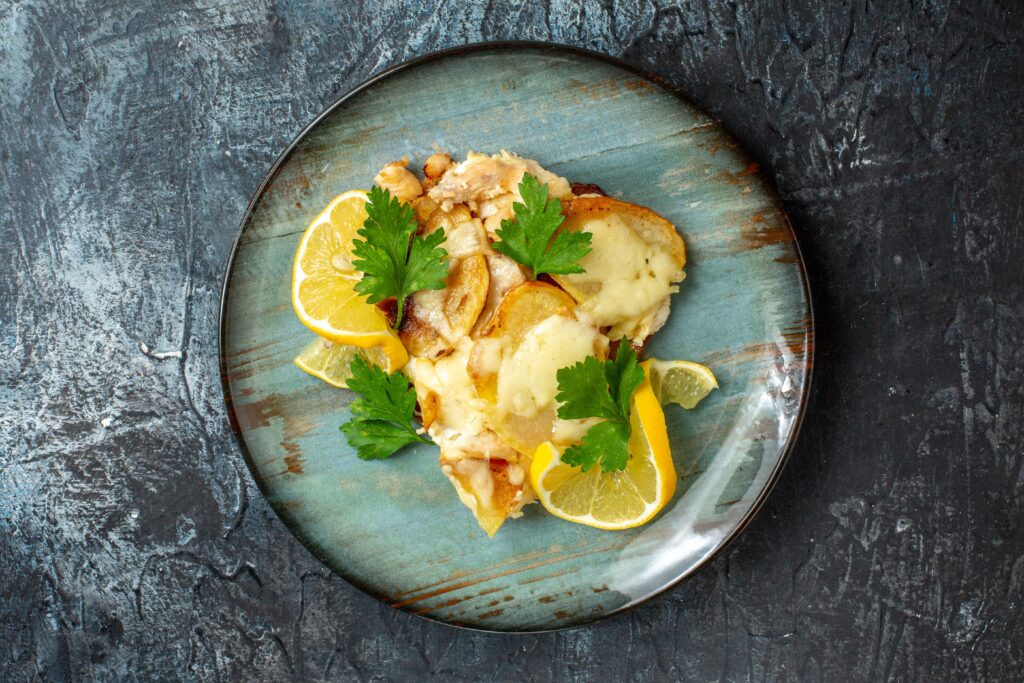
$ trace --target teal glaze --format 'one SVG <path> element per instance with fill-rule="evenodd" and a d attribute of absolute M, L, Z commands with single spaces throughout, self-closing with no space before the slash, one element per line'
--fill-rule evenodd
<path fill-rule="evenodd" d="M 798 249 L 773 190 L 719 124 L 665 87 L 607 59 L 549 46 L 506 45 L 464 50 L 420 61 L 377 79 L 330 110 L 287 151 L 254 200 L 242 227 L 226 280 L 222 312 L 222 364 L 229 411 L 257 482 L 288 527 L 338 574 L 391 605 L 449 623 L 494 630 L 538 630 L 578 625 L 630 608 L 698 570 L 741 530 L 767 494 L 795 437 L 809 384 L 812 330 L 810 305 Z M 293 253 L 305 225 L 336 195 L 350 188 L 366 188 L 381 165 L 406 154 L 420 164 L 432 151 L 495 151 L 504 148 L 535 159 L 570 180 L 597 184 L 614 196 L 650 207 L 676 224 L 688 243 L 687 278 L 673 300 L 672 317 L 647 348 L 646 356 L 692 359 L 711 366 L 722 386 L 693 412 L 670 406 L 665 412 L 681 481 L 675 498 L 655 521 L 637 530 L 606 532 L 564 522 L 533 504 L 489 541 L 438 469 L 436 447 L 423 445 L 384 462 L 360 462 L 337 429 L 347 418 L 350 395 L 303 374 L 291 361 L 312 337 L 291 312 L 289 289 Z"/>

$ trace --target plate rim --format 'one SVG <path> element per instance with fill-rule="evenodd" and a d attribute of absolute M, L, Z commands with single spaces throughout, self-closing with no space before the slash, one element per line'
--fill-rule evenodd
<path fill-rule="evenodd" d="M 762 184 L 782 218 L 792 243 L 806 307 L 807 325 L 803 333 L 805 375 L 794 425 L 777 462 L 752 504 L 736 525 L 709 554 L 661 586 L 610 611 L 567 624 L 536 628 L 495 628 L 447 621 L 425 613 L 417 613 L 391 604 L 373 588 L 339 570 L 312 544 L 292 528 L 279 506 L 272 502 L 269 491 L 246 444 L 236 413 L 230 386 L 225 350 L 227 303 L 231 281 L 242 239 L 257 206 L 291 155 L 306 136 L 324 120 L 351 99 L 380 82 L 400 72 L 431 62 L 478 52 L 527 49 L 541 52 L 560 53 L 593 59 L 615 66 L 659 85 L 694 109 L 705 114 L 720 126 L 723 133 L 733 140 L 738 140 L 720 120 L 695 103 L 677 86 L 664 77 L 648 71 L 621 58 L 581 47 L 550 41 L 524 40 L 497 40 L 476 42 L 421 54 L 395 64 L 368 78 L 338 97 L 300 131 L 274 161 L 251 197 L 236 230 L 222 279 L 217 326 L 217 351 L 221 390 L 233 438 L 260 493 L 288 532 L 309 552 L 331 572 L 347 583 L 385 606 L 433 623 L 474 632 L 512 634 L 540 634 L 579 628 L 625 614 L 683 584 L 711 564 L 741 535 L 761 510 L 777 484 L 799 438 L 805 417 L 813 381 L 816 340 L 816 324 L 813 300 L 805 261 L 799 242 L 774 181 L 762 176 Z"/>

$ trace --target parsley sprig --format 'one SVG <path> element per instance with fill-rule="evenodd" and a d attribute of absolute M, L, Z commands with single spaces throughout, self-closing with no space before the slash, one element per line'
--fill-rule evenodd
<path fill-rule="evenodd" d="M 357 456 L 364 460 L 386 459 L 405 446 L 415 443 L 432 443 L 416 432 L 413 423 L 416 395 L 406 376 L 398 372 L 389 375 L 382 369 L 369 363 L 360 356 L 356 356 L 351 363 L 352 376 L 347 382 L 347 387 L 361 396 L 351 402 L 350 407 L 353 418 L 340 427 L 350 444 L 357 449 Z"/>
<path fill-rule="evenodd" d="M 644 379 L 643 369 L 639 366 L 636 353 L 624 337 L 620 343 L 614 360 L 601 360 L 592 356 L 572 366 L 557 371 L 559 407 L 557 413 L 561 419 L 605 418 L 589 429 L 579 444 L 572 445 L 562 453 L 562 462 L 579 467 L 585 472 L 599 462 L 603 472 L 624 470 L 628 461 L 628 444 L 630 436 L 630 409 L 633 395 Z"/>
<path fill-rule="evenodd" d="M 542 273 L 557 274 L 583 273 L 584 269 L 577 262 L 591 250 L 591 235 L 586 232 L 556 232 L 563 221 L 560 199 L 548 197 L 548 187 L 529 173 L 523 175 L 518 190 L 524 202 L 513 203 L 515 220 L 504 219 L 495 234 L 501 239 L 492 245 L 495 250 L 528 267 L 534 280 Z"/>
<path fill-rule="evenodd" d="M 366 296 L 370 304 L 394 298 L 397 304 L 397 312 L 394 326 L 397 330 L 401 325 L 405 300 L 414 292 L 426 289 L 443 289 L 448 272 L 447 253 L 440 245 L 445 241 L 444 229 L 439 229 L 426 236 L 415 235 L 418 228 L 412 207 L 393 198 L 388 190 L 373 186 L 366 207 L 368 217 L 357 234 L 362 238 L 353 241 L 354 268 L 362 272 L 363 276 L 355 286 L 355 291 Z"/>

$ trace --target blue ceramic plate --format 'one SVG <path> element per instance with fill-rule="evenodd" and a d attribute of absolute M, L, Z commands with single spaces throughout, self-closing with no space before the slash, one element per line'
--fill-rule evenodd
<path fill-rule="evenodd" d="M 745 527 L 772 487 L 796 436 L 809 387 L 813 325 L 806 281 L 797 245 L 773 188 L 720 125 L 665 85 L 607 57 L 556 46 L 520 43 L 478 46 L 431 55 L 391 69 L 341 99 L 308 127 L 278 160 L 248 208 L 228 266 L 221 312 L 221 361 L 227 410 L 257 483 L 288 528 L 334 571 L 380 600 L 411 613 L 462 626 L 499 631 L 545 630 L 583 624 L 629 609 L 695 573 Z M 312 338 L 292 312 L 289 293 L 292 259 L 301 233 L 323 206 L 344 190 L 367 187 L 382 164 L 405 155 L 420 162 L 437 149 L 461 158 L 469 150 L 494 152 L 504 148 L 529 157 L 570 180 L 597 184 L 613 195 L 651 208 L 677 225 L 688 245 L 687 279 L 673 300 L 671 318 L 648 346 L 647 356 L 696 360 L 712 367 L 722 386 L 692 412 L 670 405 L 665 412 L 680 482 L 674 499 L 651 524 L 623 532 L 606 532 L 559 520 L 533 504 L 489 541 L 439 470 L 436 448 L 423 446 L 381 463 L 358 460 L 337 429 L 348 417 L 350 395 L 304 374 L 291 362 Z"/>

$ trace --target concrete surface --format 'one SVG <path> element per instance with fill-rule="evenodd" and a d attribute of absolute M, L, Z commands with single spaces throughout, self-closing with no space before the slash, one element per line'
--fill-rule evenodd
<path fill-rule="evenodd" d="M 1024 666 L 1024 529 L 1024 192 L 1024 7 L 1014 2 L 720 2 L 506 1 L 278 3 L 1 1 L 0 6 L 0 333 L 0 676 L 1 680 L 417 680 L 432 675 L 451 680 L 1019 680 Z M 675 82 L 728 126 L 777 181 L 805 251 L 818 313 L 816 378 L 810 411 L 798 448 L 766 508 L 737 543 L 696 579 L 630 614 L 589 628 L 538 636 L 504 637 L 457 631 L 385 608 L 328 573 L 285 529 L 256 491 L 225 421 L 216 362 L 217 308 L 222 271 L 244 206 L 276 155 L 326 105 L 368 76 L 412 55 L 471 41 L 509 38 L 551 39 L 620 55 Z"/>

